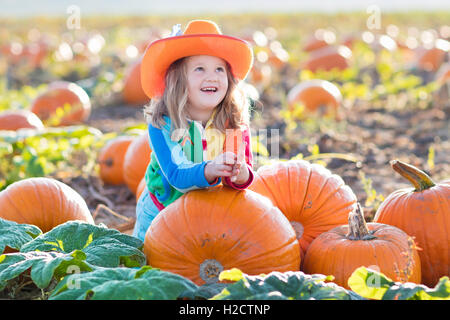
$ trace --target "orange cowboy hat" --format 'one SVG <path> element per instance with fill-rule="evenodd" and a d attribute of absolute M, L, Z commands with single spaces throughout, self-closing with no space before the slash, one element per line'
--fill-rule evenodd
<path fill-rule="evenodd" d="M 253 63 L 253 53 L 250 45 L 244 40 L 234 37 L 223 35 L 216 23 L 208 20 L 194 20 L 189 22 L 184 32 L 181 34 L 180 25 L 175 25 L 171 36 L 158 40 L 153 41 L 147 48 L 144 54 L 141 64 L 141 81 L 142 87 L 146 95 L 151 98 L 162 96 L 165 88 L 165 75 L 167 70 L 172 63 L 177 60 L 184 57 L 196 55 L 209 55 L 222 58 L 230 64 L 233 75 L 237 78 L 241 80 L 245 79 Z"/>

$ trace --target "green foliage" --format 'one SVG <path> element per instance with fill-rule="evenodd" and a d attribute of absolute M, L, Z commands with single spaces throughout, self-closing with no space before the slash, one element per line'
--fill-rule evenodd
<path fill-rule="evenodd" d="M 109 267 L 117 267 L 121 264 L 128 267 L 138 267 L 145 264 L 145 257 L 141 250 L 143 246 L 142 241 L 134 237 L 119 232 L 113 229 L 109 229 L 104 226 L 98 226 L 79 221 L 68 221 L 39 236 L 22 246 L 21 252 L 39 251 L 69 253 L 75 250 L 81 250 L 86 256 L 86 262 L 96 266 Z"/>
<path fill-rule="evenodd" d="M 48 287 L 53 277 L 58 280 L 75 268 L 79 271 L 89 271 L 93 269 L 85 262 L 86 255 L 78 249 L 69 254 L 58 252 L 41 252 L 39 251 L 4 254 L 0 256 L 0 290 L 4 289 L 8 281 L 13 279 L 19 276 L 23 273 L 31 269 L 31 279 L 36 286 L 42 289 Z"/>
<path fill-rule="evenodd" d="M 372 184 L 372 180 L 369 178 L 367 178 L 364 172 L 360 171 L 359 174 L 360 179 L 367 197 L 365 202 L 365 206 L 368 207 L 373 207 L 376 211 L 380 205 L 384 200 L 384 196 L 381 194 L 377 193 L 377 191 L 373 188 Z"/>
<path fill-rule="evenodd" d="M 23 245 L 32 240 L 43 232 L 36 226 L 27 224 L 19 224 L 13 221 L 11 221 L 0 218 L 0 254 L 4 252 L 5 248 L 8 247 L 13 249 L 20 250 Z"/>
<path fill-rule="evenodd" d="M 348 283 L 351 289 L 361 296 L 369 299 L 384 300 L 450 300 L 450 279 L 446 276 L 441 278 L 434 288 L 429 288 L 424 285 L 417 284 L 409 282 L 405 283 L 395 282 L 378 271 L 361 267 L 354 271 L 348 281 Z"/>
<path fill-rule="evenodd" d="M 45 83 L 36 87 L 29 86 L 27 85 L 20 88 L 20 90 L 14 89 L 8 89 L 7 87 L 5 78 L 0 78 L 0 112 L 7 110 L 11 110 L 24 109 L 28 108 L 31 104 L 32 100 L 45 90 L 47 86 Z"/>
<path fill-rule="evenodd" d="M 179 298 L 181 294 L 186 295 L 192 295 L 199 287 L 189 280 L 175 274 L 154 269 L 148 266 L 145 266 L 139 269 L 121 268 L 99 268 L 91 272 L 70 275 L 64 278 L 55 288 L 49 299 L 52 300 L 80 300 L 84 299 L 99 300 L 173 300 Z"/>
<path fill-rule="evenodd" d="M 346 290 L 333 283 L 328 283 L 324 281 L 332 280 L 332 276 L 326 276 L 317 274 L 309 275 L 299 271 L 295 272 L 272 272 L 267 275 L 251 276 L 243 273 L 235 268 L 230 271 L 223 271 L 218 278 L 221 280 L 230 280 L 236 282 L 228 286 L 220 293 L 212 298 L 216 300 L 346 300 L 355 299 L 358 295 L 351 294 Z"/>
<path fill-rule="evenodd" d="M 49 127 L 41 131 L 32 130 L 6 131 L 0 132 L 0 191 L 13 182 L 30 177 L 45 176 L 64 177 L 68 175 L 72 176 L 87 175 L 95 171 L 97 163 L 96 159 L 98 152 L 107 141 L 117 135 L 117 133 L 103 134 L 99 129 L 83 125 L 58 128 Z"/>

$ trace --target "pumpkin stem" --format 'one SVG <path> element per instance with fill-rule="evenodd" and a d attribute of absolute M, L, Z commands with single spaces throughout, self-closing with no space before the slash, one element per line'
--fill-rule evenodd
<path fill-rule="evenodd" d="M 346 236 L 348 240 L 369 240 L 377 238 L 371 234 L 366 224 L 364 217 L 362 209 L 358 201 L 354 210 L 350 212 L 348 218 L 348 222 L 349 230 Z"/>
<path fill-rule="evenodd" d="M 199 272 L 200 278 L 207 284 L 214 283 L 218 281 L 219 274 L 223 271 L 223 267 L 221 263 L 214 259 L 207 259 L 200 264 Z"/>
<path fill-rule="evenodd" d="M 415 191 L 423 191 L 436 185 L 433 181 L 426 173 L 415 167 L 398 160 L 392 160 L 390 163 L 393 169 L 403 177 L 410 181 L 413 185 L 415 187 Z"/>

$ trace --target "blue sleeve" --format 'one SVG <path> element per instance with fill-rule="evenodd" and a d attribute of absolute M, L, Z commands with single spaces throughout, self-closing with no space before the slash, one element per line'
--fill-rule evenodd
<path fill-rule="evenodd" d="M 180 144 L 171 140 L 169 134 L 168 130 L 156 128 L 149 124 L 148 128 L 150 144 L 152 150 L 164 176 L 171 185 L 180 192 L 185 193 L 192 190 L 214 186 L 220 183 L 221 179 L 211 185 L 205 178 L 204 171 L 207 161 L 204 161 L 200 163 L 195 163 L 187 159 Z"/>

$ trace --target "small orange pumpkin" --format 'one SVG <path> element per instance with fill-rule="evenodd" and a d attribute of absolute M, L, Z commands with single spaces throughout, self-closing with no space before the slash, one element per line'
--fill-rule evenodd
<path fill-rule="evenodd" d="M 397 160 L 392 160 L 391 165 L 394 170 L 413 184 L 414 188 L 403 188 L 395 191 L 386 197 L 375 214 L 374 221 L 396 226 L 415 238 L 418 246 L 423 249 L 419 252 L 422 266 L 422 282 L 429 287 L 434 287 L 440 278 L 450 274 L 450 180 L 446 180 L 436 184 L 426 173 L 413 166 Z"/>
<path fill-rule="evenodd" d="M 75 83 L 63 81 L 56 81 L 49 85 L 46 91 L 33 100 L 30 110 L 37 115 L 45 123 L 57 126 L 66 126 L 84 122 L 89 117 L 91 110 L 91 105 L 89 97 L 85 90 Z M 57 110 L 61 108 L 64 111 L 61 117 L 57 117 Z M 68 110 L 65 110 L 66 106 L 69 106 Z"/>
<path fill-rule="evenodd" d="M 34 177 L 17 181 L 8 186 L 7 188 L 0 192 L 0 217 L 7 220 L 23 223 L 35 225 L 41 229 L 44 233 L 50 230 L 56 226 L 70 220 L 80 220 L 94 225 L 94 221 L 86 203 L 79 193 L 67 185 L 55 179 L 42 177 Z"/>
<path fill-rule="evenodd" d="M 99 169 L 99 173 L 101 180 L 105 183 L 115 185 L 119 185 L 125 183 L 123 172 L 123 164 L 126 152 L 129 146 L 134 139 L 134 137 L 128 136 L 120 136 L 110 140 L 100 151 L 98 157 Z"/>
<path fill-rule="evenodd" d="M 285 216 L 264 197 L 249 190 L 240 191 L 221 186 L 188 192 L 160 212 L 152 222 L 145 236 L 144 245 L 144 252 L 147 258 L 147 263 L 153 267 L 182 275 L 199 285 L 216 282 L 219 274 L 222 270 L 237 268 L 248 274 L 256 275 L 273 271 L 298 271 L 300 263 L 300 249 L 294 231 Z"/>
<path fill-rule="evenodd" d="M 417 66 L 421 69 L 428 71 L 436 72 L 444 61 L 445 57 L 447 53 L 444 49 L 437 47 L 427 49 L 423 48 L 419 48 L 416 52 L 417 56 Z"/>
<path fill-rule="evenodd" d="M 307 40 L 303 48 L 304 51 L 309 52 L 310 52 L 327 47 L 331 45 L 335 42 L 336 38 L 335 34 L 331 31 L 322 29 L 317 29 Z"/>
<path fill-rule="evenodd" d="M 264 86 L 269 84 L 271 80 L 272 76 L 272 68 L 268 65 L 267 64 L 255 63 L 252 68 L 250 72 L 249 78 L 249 82 L 254 84 L 257 85 L 262 85 Z"/>
<path fill-rule="evenodd" d="M 322 70 L 323 71 L 330 71 L 334 69 L 341 70 L 347 69 L 350 65 L 349 59 L 350 59 L 352 55 L 351 50 L 347 47 L 342 45 L 337 47 L 331 47 L 331 46 L 316 50 L 312 52 L 310 58 L 304 63 L 303 68 L 310 71 L 315 72 Z"/>
<path fill-rule="evenodd" d="M 123 165 L 123 174 L 125 182 L 129 189 L 136 195 L 138 185 L 145 174 L 147 167 L 150 162 L 151 151 L 150 147 L 149 142 L 148 132 L 145 133 L 137 137 L 135 137 L 129 146 L 125 154 Z"/>
<path fill-rule="evenodd" d="M 137 203 L 141 195 L 146 189 L 146 184 L 145 177 L 143 177 L 140 182 L 137 188 L 136 195 L 136 201 Z"/>
<path fill-rule="evenodd" d="M 305 273 L 314 274 L 316 273 L 335 276 L 333 282 L 350 290 L 347 282 L 354 270 L 362 266 L 373 268 L 391 278 L 399 281 L 420 283 L 421 277 L 420 260 L 413 239 L 400 229 L 386 224 L 374 223 L 366 223 L 359 203 L 353 212 L 348 215 L 348 225 L 339 226 L 318 236 L 311 244 L 306 253 L 303 268 Z"/>
<path fill-rule="evenodd" d="M 338 87 L 334 84 L 328 81 L 319 79 L 314 79 L 302 82 L 293 87 L 289 92 L 287 98 L 288 105 L 291 111 L 294 110 L 296 104 L 300 103 L 304 106 L 307 112 L 316 112 L 320 114 L 325 114 L 335 116 L 338 114 L 338 109 L 342 102 L 342 96 Z"/>
<path fill-rule="evenodd" d="M 283 213 L 288 219 L 296 232 L 301 249 L 302 255 L 306 252 L 310 243 L 319 235 L 335 227 L 346 223 L 348 215 L 352 210 L 357 200 L 355 195 L 349 186 L 347 186 L 340 176 L 333 174 L 326 168 L 318 164 L 312 164 L 304 160 L 290 160 L 283 162 L 278 162 L 260 167 L 255 174 L 254 180 L 249 189 L 268 197 Z"/>
<path fill-rule="evenodd" d="M 26 128 L 36 129 L 39 130 L 44 129 L 44 125 L 37 115 L 30 111 L 26 110 L 8 110 L 0 114 L 0 130 L 11 130 L 15 131 L 19 129 Z"/>
<path fill-rule="evenodd" d="M 141 61 L 138 61 L 130 66 L 126 73 L 124 85 L 122 93 L 125 102 L 130 105 L 142 105 L 147 103 L 151 100 L 144 92 L 142 88 L 141 81 Z"/>

